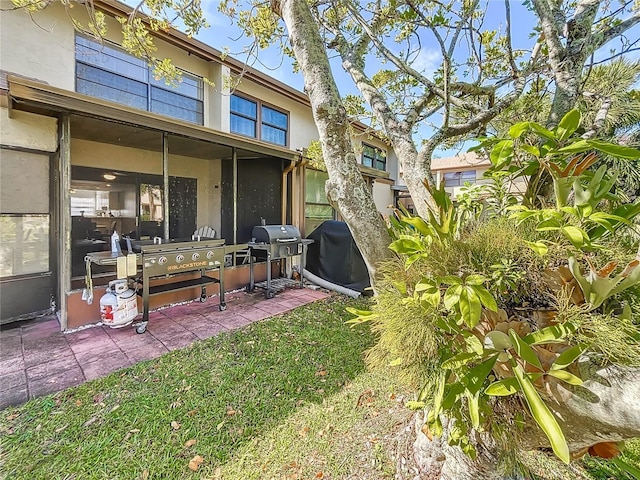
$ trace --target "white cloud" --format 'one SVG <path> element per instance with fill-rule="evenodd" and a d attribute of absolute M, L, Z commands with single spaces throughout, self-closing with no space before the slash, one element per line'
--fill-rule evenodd
<path fill-rule="evenodd" d="M 422 73 L 428 77 L 431 77 L 440 66 L 442 62 L 442 58 L 440 52 L 437 50 L 429 48 L 421 48 L 412 64 L 413 68 Z"/>

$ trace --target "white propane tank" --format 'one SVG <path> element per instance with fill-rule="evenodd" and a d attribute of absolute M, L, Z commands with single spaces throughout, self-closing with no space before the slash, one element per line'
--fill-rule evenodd
<path fill-rule="evenodd" d="M 128 288 L 127 280 L 114 280 L 109 283 L 106 294 L 101 297 L 100 304 L 101 321 L 112 328 L 118 328 L 130 325 L 138 314 L 137 296 L 134 290 Z"/>

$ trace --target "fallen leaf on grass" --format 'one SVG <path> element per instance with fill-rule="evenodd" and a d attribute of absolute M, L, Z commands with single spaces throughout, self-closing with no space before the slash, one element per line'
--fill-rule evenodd
<path fill-rule="evenodd" d="M 311 428 L 307 427 L 304 427 L 298 432 L 300 437 L 306 437 Z"/>
<path fill-rule="evenodd" d="M 38 424 L 36 428 L 35 427 L 35 431 L 40 431 L 42 427 L 42 424 Z"/>
<path fill-rule="evenodd" d="M 96 422 L 99 419 L 95 416 L 93 416 L 83 424 L 83 427 L 87 427 Z"/>
<path fill-rule="evenodd" d="M 189 469 L 193 471 L 197 471 L 202 463 L 204 462 L 204 458 L 199 455 L 196 455 L 190 460 L 188 465 Z"/>
<path fill-rule="evenodd" d="M 77 401 L 76 399 L 75 405 L 78 407 L 82 405 L 82 401 L 78 399 Z"/>
<path fill-rule="evenodd" d="M 315 372 L 315 376 L 326 376 L 327 374 L 326 370 L 322 370 Z"/>
<path fill-rule="evenodd" d="M 193 409 L 195 410 L 189 410 L 191 411 L 187 412 L 187 415 L 190 417 L 194 416 L 197 412 L 197 410 Z"/>
<path fill-rule="evenodd" d="M 94 403 L 100 403 L 104 400 L 105 396 L 105 395 L 101 393 L 99 394 L 94 395 L 93 400 Z"/>
<path fill-rule="evenodd" d="M 141 431 L 138 429 L 132 429 L 127 433 L 122 442 L 123 443 L 127 441 L 133 434 L 138 433 Z"/>
<path fill-rule="evenodd" d="M 55 430 L 55 433 L 60 433 L 66 429 L 69 425 L 70 424 L 67 424 Z"/>
<path fill-rule="evenodd" d="M 191 439 L 186 442 L 185 442 L 184 446 L 187 448 L 189 448 L 196 444 L 197 442 L 197 440 L 195 439 Z"/>
<path fill-rule="evenodd" d="M 175 430 L 179 430 L 181 428 L 181 424 L 176 421 L 172 421 L 171 423 L 171 427 Z"/>
<path fill-rule="evenodd" d="M 319 479 L 323 479 L 324 477 L 324 475 L 322 471 L 316 473 L 315 478 Z"/>
<path fill-rule="evenodd" d="M 144 470 L 142 473 L 141 480 L 148 480 L 149 476 L 149 472 L 148 470 Z"/>
<path fill-rule="evenodd" d="M 227 415 L 230 416 L 232 416 L 236 414 L 237 413 L 236 411 L 232 409 L 228 409 L 227 411 Z"/>
<path fill-rule="evenodd" d="M 225 422 L 223 421 L 219 423 L 216 427 L 216 428 L 218 431 L 221 430 L 224 425 Z"/>
<path fill-rule="evenodd" d="M 11 421 L 15 419 L 19 416 L 19 413 L 17 412 L 14 413 L 9 415 L 6 418 L 7 421 Z"/>

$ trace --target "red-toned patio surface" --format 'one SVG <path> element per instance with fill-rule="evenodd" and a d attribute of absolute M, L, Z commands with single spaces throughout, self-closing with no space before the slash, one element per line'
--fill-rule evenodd
<path fill-rule="evenodd" d="M 211 298 L 206 303 L 194 302 L 151 312 L 146 334 L 139 335 L 131 325 L 120 329 L 99 326 L 62 334 L 57 318 L 53 316 L 21 323 L 4 329 L 0 333 L 0 409 L 23 403 L 30 399 L 56 392 L 108 374 L 141 361 L 155 358 L 172 350 L 183 348 L 196 341 L 211 337 L 221 332 L 232 330 L 329 296 L 322 291 L 305 288 L 284 290 L 272 299 L 265 299 L 262 290 L 251 294 L 240 292 L 226 294 L 227 311 L 219 312 L 217 297 Z"/>

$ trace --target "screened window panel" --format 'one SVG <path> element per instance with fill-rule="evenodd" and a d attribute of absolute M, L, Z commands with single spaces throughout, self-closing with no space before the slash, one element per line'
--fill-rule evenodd
<path fill-rule="evenodd" d="M 257 120 L 257 103 L 237 96 L 232 94 L 230 104 L 231 112 L 237 114 Z"/>
<path fill-rule="evenodd" d="M 115 48 L 111 47 L 107 44 L 102 45 L 85 38 L 78 36 L 76 40 L 76 60 L 93 65 L 101 69 L 105 69 L 136 80 L 147 83 L 148 79 L 148 67 L 144 61 Z"/>
<path fill-rule="evenodd" d="M 281 145 L 286 145 L 286 131 L 266 125 L 263 125 L 261 130 L 262 140 L 273 143 Z"/>
<path fill-rule="evenodd" d="M 203 105 L 200 101 L 180 95 L 176 93 L 155 87 L 152 87 L 152 94 L 151 111 L 187 121 L 200 124 L 203 124 Z"/>
<path fill-rule="evenodd" d="M 163 78 L 157 79 L 151 75 L 150 83 L 156 87 L 178 94 L 198 100 L 203 100 L 203 86 L 202 81 L 183 72 L 181 81 L 174 85 L 167 84 Z"/>
<path fill-rule="evenodd" d="M 271 126 L 278 127 L 283 130 L 286 130 L 288 126 L 288 115 L 279 111 L 273 109 L 265 106 L 262 106 L 262 122 Z"/>
<path fill-rule="evenodd" d="M 204 124 L 203 106 L 204 86 L 202 79 L 182 71 L 182 78 L 176 87 L 166 85 L 163 79 L 156 79 L 151 75 L 146 62 L 108 44 L 103 45 L 81 36 L 76 36 L 76 88 L 78 92 L 140 109 L 154 112 L 199 124 Z"/>
<path fill-rule="evenodd" d="M 101 98 L 123 104 L 140 109 L 147 110 L 147 85 L 140 82 L 117 75 L 95 67 L 78 63 L 77 66 L 77 75 L 76 88 L 78 92 L 96 97 Z"/>
<path fill-rule="evenodd" d="M 0 277 L 4 278 L 12 276 L 49 272 L 49 228 L 50 220 L 49 215 L 0 215 Z"/>
<path fill-rule="evenodd" d="M 256 138 L 256 122 L 247 118 L 233 114 L 231 114 L 230 123 L 230 128 L 231 132 Z"/>
<path fill-rule="evenodd" d="M 476 173 L 475 169 L 470 171 L 456 172 L 452 172 L 444 173 L 444 182 L 446 187 L 450 187 L 461 186 L 467 182 L 472 183 L 476 183 Z"/>

